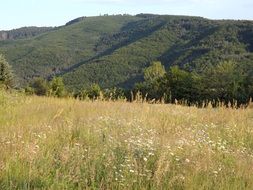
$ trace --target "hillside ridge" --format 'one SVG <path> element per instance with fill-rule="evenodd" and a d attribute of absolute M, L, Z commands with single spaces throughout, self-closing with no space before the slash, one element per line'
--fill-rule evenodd
<path fill-rule="evenodd" d="M 167 68 L 174 65 L 178 65 L 184 69 L 200 73 L 207 68 L 224 60 L 231 60 L 247 65 L 253 61 L 253 21 L 219 20 L 211 20 L 200 17 L 144 14 L 139 14 L 135 16 L 126 15 L 87 17 L 80 17 L 67 22 L 66 25 L 54 28 L 36 28 L 31 27 L 14 30 L 15 32 L 21 31 L 20 35 L 9 40 L 0 41 L 0 53 L 4 54 L 11 65 L 20 81 L 21 85 L 24 85 L 35 77 L 39 77 L 50 78 L 56 75 L 63 77 L 66 84 L 69 89 L 80 89 L 88 86 L 93 83 L 97 83 L 104 88 L 112 87 L 116 86 L 126 88 L 130 88 L 137 82 L 143 80 L 143 69 L 148 66 L 154 61 L 161 61 L 163 65 Z M 0 32 L 4 38 L 6 34 Z M 27 30 L 28 32 L 23 34 L 22 32 Z"/>

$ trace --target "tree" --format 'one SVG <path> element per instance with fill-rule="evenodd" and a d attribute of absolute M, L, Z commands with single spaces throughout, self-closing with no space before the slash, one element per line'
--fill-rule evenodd
<path fill-rule="evenodd" d="M 66 95 L 66 91 L 65 86 L 63 80 L 63 78 L 61 77 L 54 77 L 50 83 L 50 91 L 51 95 L 58 97 L 64 97 Z"/>
<path fill-rule="evenodd" d="M 230 103 L 229 102 L 233 104 L 235 99 L 239 101 L 239 103 L 244 102 L 246 101 L 247 97 L 247 95 L 243 83 L 245 80 L 245 75 L 235 62 L 231 61 L 223 61 L 225 62 L 220 62 L 218 65 L 214 67 L 209 69 L 207 73 L 205 73 L 204 77 L 204 81 L 206 94 L 209 94 L 209 97 L 206 98 L 210 100 L 214 100 L 217 102 L 223 102 L 226 104 Z"/>
<path fill-rule="evenodd" d="M 240 68 L 244 74 L 245 75 L 242 87 L 243 87 L 244 91 L 243 90 L 244 94 L 240 93 L 240 98 L 244 104 L 249 102 L 250 98 L 252 101 L 253 97 L 253 66 L 252 62 L 248 62 L 244 64 L 240 64 Z"/>
<path fill-rule="evenodd" d="M 100 97 L 101 93 L 101 89 L 99 85 L 98 84 L 95 84 L 91 85 L 87 92 L 89 98 L 94 99 L 98 99 L 96 98 Z"/>
<path fill-rule="evenodd" d="M 165 76 L 161 87 L 164 91 L 168 98 L 169 97 L 170 97 L 167 101 L 175 103 L 175 100 L 183 101 L 187 101 L 189 103 L 195 103 L 200 100 L 200 88 L 201 80 L 200 76 L 195 73 L 191 73 L 183 70 L 178 67 L 179 66 L 173 66 L 175 67 L 171 67 L 169 71 L 166 76 Z"/>
<path fill-rule="evenodd" d="M 14 87 L 14 77 L 11 67 L 6 60 L 3 55 L 0 54 L 0 84 L 2 84 L 6 86 L 8 88 Z"/>
<path fill-rule="evenodd" d="M 145 81 L 152 82 L 156 81 L 164 76 L 166 72 L 164 66 L 160 63 L 162 62 L 153 62 L 151 65 L 144 70 L 144 77 Z"/>
<path fill-rule="evenodd" d="M 160 63 L 162 62 L 153 62 L 151 65 L 144 70 L 144 82 L 135 84 L 135 88 L 134 91 L 137 92 L 141 92 L 142 95 L 147 97 L 149 99 L 156 99 L 158 100 L 162 98 L 164 94 L 163 93 L 162 89 L 160 87 L 160 83 L 163 77 L 165 76 L 166 72 L 164 66 Z"/>
<path fill-rule="evenodd" d="M 49 90 L 49 86 L 46 80 L 42 78 L 35 78 L 31 84 L 30 86 L 34 89 L 34 93 L 39 96 L 44 96 L 48 95 Z"/>
<path fill-rule="evenodd" d="M 26 86 L 24 90 L 26 95 L 34 95 L 35 93 L 34 87 L 33 89 L 31 86 Z"/>

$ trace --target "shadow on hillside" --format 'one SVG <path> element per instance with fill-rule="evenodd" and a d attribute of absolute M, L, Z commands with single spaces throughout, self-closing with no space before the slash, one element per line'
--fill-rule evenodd
<path fill-rule="evenodd" d="M 126 46 L 150 35 L 154 32 L 158 30 L 166 24 L 166 21 L 160 20 L 156 21 L 158 22 L 153 22 L 154 25 L 151 27 L 143 27 L 150 23 L 150 19 L 145 19 L 143 24 L 143 20 L 131 22 L 127 24 L 121 28 L 120 32 L 116 33 L 112 35 L 118 36 L 119 39 L 122 35 L 127 37 L 127 38 L 113 40 L 118 41 L 118 42 L 114 44 L 110 47 L 97 55 L 89 59 L 83 61 L 63 70 L 59 75 L 63 75 L 76 69 L 81 66 L 85 64 L 91 63 L 91 62 L 104 56 L 110 55 L 111 54 L 118 49 L 122 47 Z"/>
<path fill-rule="evenodd" d="M 192 37 L 188 43 L 182 44 L 178 43 L 167 50 L 164 54 L 160 56 L 160 60 L 164 63 L 165 63 L 165 67 L 168 68 L 173 65 L 177 65 L 181 67 L 182 67 L 187 63 L 192 62 L 193 60 L 198 58 L 209 52 L 209 48 L 203 48 L 197 46 L 199 46 L 201 41 L 215 33 L 217 31 L 218 27 L 211 27 L 213 28 L 208 28 L 204 29 L 201 33 L 197 35 Z M 190 34 L 186 34 L 187 35 L 182 37 L 188 38 Z M 176 63 L 180 60 L 180 64 Z"/>
<path fill-rule="evenodd" d="M 117 85 L 115 86 L 118 87 L 123 88 L 128 90 L 133 89 L 134 85 L 135 84 L 139 82 L 142 82 L 144 80 L 142 75 L 140 74 L 136 74 L 136 76 L 134 77 L 132 77 L 121 83 L 120 83 Z"/>

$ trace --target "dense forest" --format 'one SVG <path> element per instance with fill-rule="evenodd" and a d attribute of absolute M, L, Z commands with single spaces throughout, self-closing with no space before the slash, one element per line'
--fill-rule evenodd
<path fill-rule="evenodd" d="M 90 17 L 80 17 L 69 22 L 64 26 L 53 28 L 23 28 L 7 32 L 10 37 L 2 39 L 0 43 L 0 53 L 5 55 L 6 61 L 11 65 L 16 76 L 16 87 L 26 88 L 27 93 L 35 93 L 41 95 L 56 94 L 60 96 L 66 95 L 67 90 L 77 97 L 98 97 L 102 88 L 104 96 L 125 97 L 131 99 L 131 93 L 141 93 L 141 97 L 151 100 L 161 100 L 174 103 L 178 101 L 184 102 L 189 105 L 194 104 L 205 105 L 211 102 L 215 107 L 221 102 L 228 104 L 246 104 L 253 95 L 253 22 L 249 21 L 217 20 L 210 20 L 199 17 L 173 16 L 163 15 L 140 14 L 135 16 L 125 15 Z M 59 84 L 65 92 L 56 92 Z"/>
<path fill-rule="evenodd" d="M 46 32 L 49 31 L 53 30 L 53 28 L 51 27 L 23 27 L 21 28 L 8 31 L 0 31 L 0 41 L 7 40 L 15 40 L 29 38 L 34 37 L 41 34 Z"/>

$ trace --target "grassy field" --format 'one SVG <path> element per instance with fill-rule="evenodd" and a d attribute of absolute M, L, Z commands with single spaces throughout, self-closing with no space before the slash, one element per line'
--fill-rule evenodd
<path fill-rule="evenodd" d="M 214 109 L 210 108 L 200 109 L 193 107 L 185 107 L 177 105 L 153 105 L 144 103 L 106 102 L 99 101 L 91 102 L 87 101 L 83 102 L 72 99 L 61 99 L 34 97 L 28 97 L 0 92 L 0 189 L 51 189 L 55 190 L 70 189 L 201 189 L 252 189 L 253 185 L 253 108 L 241 109 L 220 108 Z"/>

